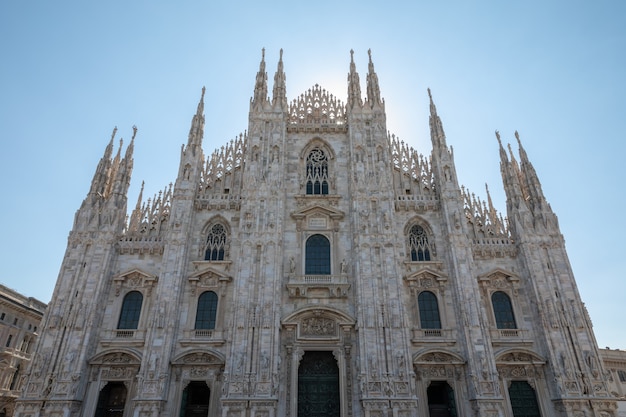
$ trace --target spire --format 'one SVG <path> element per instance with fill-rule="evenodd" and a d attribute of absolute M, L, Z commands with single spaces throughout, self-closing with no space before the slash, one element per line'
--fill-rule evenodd
<path fill-rule="evenodd" d="M 353 108 L 355 105 L 362 106 L 363 103 L 361 98 L 360 81 L 358 73 L 356 72 L 356 68 L 353 57 L 355 51 L 350 50 L 351 59 L 350 66 L 350 71 L 348 75 L 348 108 Z"/>
<path fill-rule="evenodd" d="M 283 110 L 287 111 L 286 83 L 286 76 L 284 72 L 282 56 L 283 56 L 283 50 L 281 47 L 280 52 L 280 56 L 276 72 L 274 77 L 274 81 L 272 101 L 272 105 L 275 106 L 279 105 Z"/>
<path fill-rule="evenodd" d="M 202 89 L 201 97 L 198 104 L 196 113 L 193 117 L 192 122 L 189 133 L 188 140 L 187 148 L 191 148 L 193 154 L 195 154 L 196 150 L 202 146 L 203 132 L 205 119 L 204 114 L 204 98 L 206 89 L 204 86 Z"/>
<path fill-rule="evenodd" d="M 111 166 L 111 161 L 114 139 L 117 132 L 117 127 L 114 127 L 112 132 L 110 141 L 106 147 L 103 155 L 99 162 L 94 175 L 90 189 L 89 194 L 98 194 L 103 195 L 106 185 L 108 176 Z"/>
<path fill-rule="evenodd" d="M 371 55 L 371 49 L 368 49 L 369 62 L 368 64 L 367 87 L 367 100 L 372 107 L 382 104 L 380 93 L 378 78 L 376 72 L 375 74 L 374 66 Z"/>
<path fill-rule="evenodd" d="M 515 130 L 515 136 L 519 146 L 520 164 L 520 175 L 524 182 L 525 187 L 534 213 L 545 210 L 552 212 L 543 193 L 540 181 L 532 164 L 529 160 L 526 152 L 520 140 L 519 133 Z"/>
<path fill-rule="evenodd" d="M 428 88 L 428 92 L 430 103 L 430 115 L 429 119 L 431 134 L 431 138 L 433 146 L 433 151 L 436 149 L 442 150 L 447 148 L 445 133 L 443 129 L 441 120 L 438 115 L 436 107 L 433 100 L 430 88 Z"/>
<path fill-rule="evenodd" d="M 257 73 L 253 99 L 251 104 L 257 104 L 262 103 L 267 101 L 268 93 L 267 80 L 267 76 L 265 64 L 265 47 L 262 50 L 262 60 L 261 60 L 258 73 Z"/>
<path fill-rule="evenodd" d="M 134 125 L 132 128 L 133 130 L 133 134 L 130 143 L 126 148 L 125 155 L 121 162 L 119 171 L 118 172 L 118 176 L 119 180 L 126 183 L 130 183 L 130 175 L 132 172 L 134 162 L 133 158 L 134 148 L 134 143 L 138 128 Z"/>
<path fill-rule="evenodd" d="M 145 182 L 142 180 L 141 188 L 137 200 L 136 205 L 130 216 L 128 227 L 129 230 L 138 230 L 141 222 L 142 212 L 142 206 L 141 208 L 142 202 Z"/>
<path fill-rule="evenodd" d="M 521 180 L 521 176 L 518 163 L 509 145 L 509 154 L 507 155 L 500 138 L 500 134 L 496 130 L 496 137 L 498 141 L 501 161 L 500 165 L 502 178 L 507 204 L 507 215 L 509 222 L 509 226 L 517 237 L 525 230 L 532 227 L 532 217 L 527 202 L 527 194 L 524 189 L 524 185 Z"/>

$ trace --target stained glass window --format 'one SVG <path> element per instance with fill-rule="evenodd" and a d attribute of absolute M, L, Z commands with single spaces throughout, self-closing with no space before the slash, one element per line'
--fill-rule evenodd
<path fill-rule="evenodd" d="M 413 225 L 410 230 L 409 237 L 409 246 L 411 257 L 411 261 L 431 261 L 431 250 L 427 235 L 423 227 L 417 225 Z"/>
<path fill-rule="evenodd" d="M 218 223 L 211 226 L 205 247 L 205 260 L 214 261 L 220 261 L 225 259 L 225 252 L 227 241 L 227 235 L 226 228 L 221 224 Z"/>
<path fill-rule="evenodd" d="M 306 194 L 321 195 L 325 195 L 329 194 L 328 160 L 327 157 L 321 149 L 317 148 L 311 151 L 308 156 L 306 162 Z"/>

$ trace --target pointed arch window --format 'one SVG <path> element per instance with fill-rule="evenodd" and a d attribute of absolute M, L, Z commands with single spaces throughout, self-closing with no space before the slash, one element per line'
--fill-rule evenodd
<path fill-rule="evenodd" d="M 208 261 L 221 261 L 225 259 L 228 236 L 225 226 L 219 223 L 216 223 L 210 227 L 205 247 L 205 255 L 204 259 Z"/>
<path fill-rule="evenodd" d="M 423 261 L 431 261 L 431 246 L 429 242 L 427 234 L 423 227 L 418 225 L 413 225 L 409 232 L 408 241 L 411 259 L 412 262 Z"/>
<path fill-rule="evenodd" d="M 314 148 L 308 155 L 306 161 L 306 195 L 325 195 L 329 194 L 329 183 L 328 160 L 327 156 L 324 151 L 318 148 Z"/>
<path fill-rule="evenodd" d="M 217 312 L 218 298 L 217 294 L 212 291 L 205 291 L 200 296 L 198 300 L 197 310 L 196 312 L 195 329 L 203 329 L 201 330 L 215 329 Z"/>
<path fill-rule="evenodd" d="M 491 300 L 497 327 L 499 329 L 516 329 L 517 327 L 510 297 L 505 293 L 501 291 L 497 291 L 492 294 Z"/>
<path fill-rule="evenodd" d="M 418 297 L 418 304 L 420 319 L 420 327 L 423 329 L 441 329 L 441 323 L 438 306 L 437 298 L 435 294 L 429 291 L 422 291 Z"/>
<path fill-rule="evenodd" d="M 330 275 L 331 271 L 330 252 L 330 243 L 327 237 L 320 234 L 315 234 L 308 238 L 306 242 L 306 249 L 305 274 L 309 275 Z"/>
<path fill-rule="evenodd" d="M 117 329 L 137 329 L 141 311 L 143 299 L 143 295 L 138 291 L 131 291 L 125 296 L 123 301 L 119 319 Z"/>

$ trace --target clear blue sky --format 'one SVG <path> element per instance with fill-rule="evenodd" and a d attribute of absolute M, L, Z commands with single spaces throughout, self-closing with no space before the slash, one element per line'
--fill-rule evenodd
<path fill-rule="evenodd" d="M 134 203 L 143 179 L 147 182 L 144 196 L 152 196 L 175 179 L 181 146 L 185 142 L 202 86 L 206 86 L 205 155 L 247 129 L 247 112 L 262 49 L 266 48 L 270 87 L 281 47 L 283 51 L 289 101 L 317 82 L 345 102 L 350 49 L 354 49 L 364 93 L 367 50 L 371 48 L 388 114 L 388 129 L 424 154 L 430 153 L 427 87 L 431 89 L 455 156 L 460 182 L 484 199 L 487 182 L 498 210 L 505 211 L 495 130 L 500 130 L 504 141 L 513 143 L 516 129 L 540 177 L 546 196 L 558 217 L 581 294 L 588 308 L 600 347 L 626 348 L 626 330 L 621 320 L 626 298 L 626 268 L 624 260 L 624 178 L 626 83 L 626 2 L 620 1 L 412 1 L 350 1 L 284 2 L 158 1 L 62 2 L 5 0 L 0 3 L 0 130 L 2 137 L 0 172 L 3 184 L 0 283 L 46 302 L 51 297 L 75 212 L 89 189 L 90 180 L 115 125 L 128 144 L 134 124 L 138 126 L 130 204 Z"/>

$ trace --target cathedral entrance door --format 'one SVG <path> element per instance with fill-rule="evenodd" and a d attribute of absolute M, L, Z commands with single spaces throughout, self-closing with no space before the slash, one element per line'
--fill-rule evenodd
<path fill-rule="evenodd" d="M 328 351 L 306 351 L 300 363 L 298 370 L 298 417 L 340 417 L 340 410 L 339 373 L 337 362 L 332 353 Z"/>
<path fill-rule="evenodd" d="M 525 381 L 512 381 L 509 390 L 509 396 L 514 417 L 540 417 L 541 415 L 539 409 L 535 392 L 533 388 Z"/>
<path fill-rule="evenodd" d="M 125 385 L 121 382 L 109 382 L 101 391 L 99 396 L 97 408 L 95 415 L 95 417 L 121 417 L 123 416 L 127 392 Z"/>
<path fill-rule="evenodd" d="M 432 381 L 427 390 L 428 404 L 430 417 L 456 417 L 456 409 L 453 389 L 444 381 Z"/>
<path fill-rule="evenodd" d="M 204 381 L 192 381 L 184 390 L 181 405 L 180 417 L 206 417 L 208 413 L 210 397 L 210 390 Z"/>

